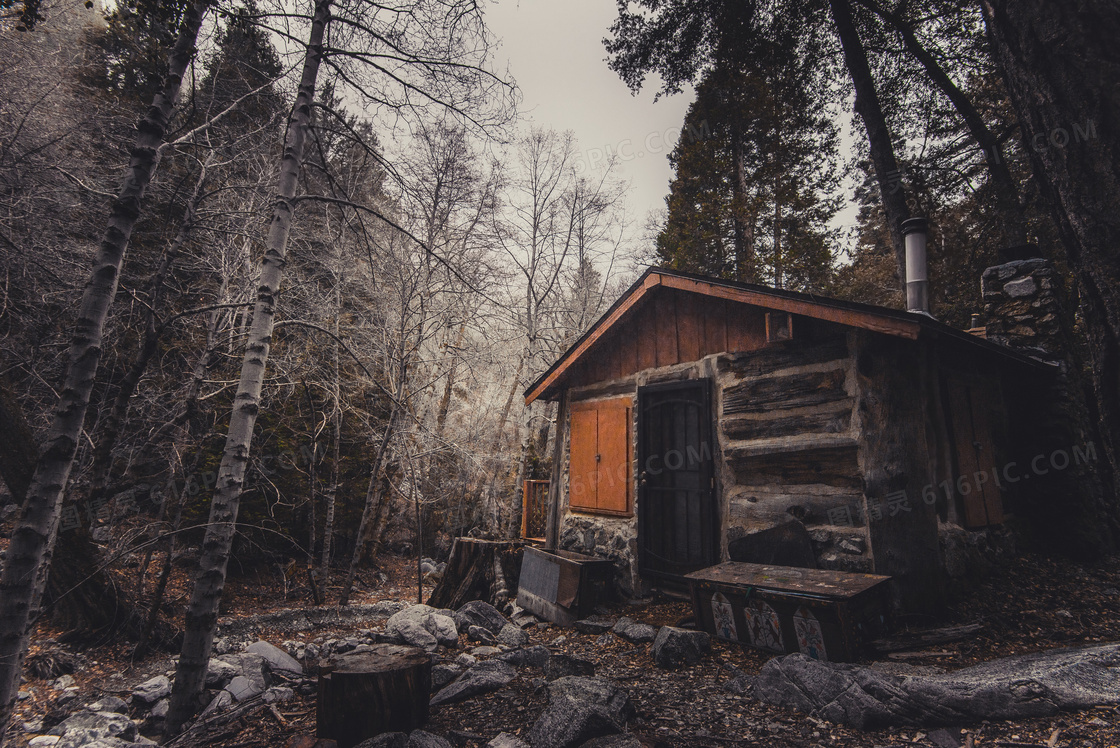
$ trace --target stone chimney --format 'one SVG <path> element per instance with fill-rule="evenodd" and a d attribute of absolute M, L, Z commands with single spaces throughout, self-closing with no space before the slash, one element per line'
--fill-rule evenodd
<path fill-rule="evenodd" d="M 988 340 L 1010 347 L 1049 363 L 1062 363 L 1065 340 L 1056 273 L 1053 264 L 1048 260 L 1037 256 L 1023 258 L 1023 255 L 1037 254 L 1037 249 L 1028 245 L 1007 250 L 1005 256 L 1020 257 L 986 269 L 982 275 L 981 284 L 986 320 L 986 336 Z"/>

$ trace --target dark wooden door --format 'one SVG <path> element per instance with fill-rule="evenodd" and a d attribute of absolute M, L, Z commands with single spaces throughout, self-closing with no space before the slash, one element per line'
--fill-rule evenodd
<path fill-rule="evenodd" d="M 718 523 L 714 495 L 712 430 L 710 416 L 710 381 L 691 380 L 686 382 L 638 388 L 638 441 L 639 445 L 638 532 L 640 570 L 643 576 L 672 580 L 690 572 L 713 565 L 718 557 L 717 527 Z"/>

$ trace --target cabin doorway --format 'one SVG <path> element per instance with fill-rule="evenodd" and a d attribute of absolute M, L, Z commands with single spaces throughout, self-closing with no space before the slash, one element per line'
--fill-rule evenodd
<path fill-rule="evenodd" d="M 718 517 L 715 504 L 712 431 L 710 412 L 711 380 L 701 379 L 638 388 L 638 537 L 640 574 L 650 580 L 678 581 L 682 575 L 716 564 L 718 557 L 717 529 Z"/>

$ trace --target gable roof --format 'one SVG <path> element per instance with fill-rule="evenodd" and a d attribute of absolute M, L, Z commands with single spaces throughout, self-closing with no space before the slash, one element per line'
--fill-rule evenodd
<path fill-rule="evenodd" d="M 557 394 L 567 373 L 590 352 L 597 342 L 624 320 L 630 318 L 642 301 L 661 287 L 827 321 L 906 339 L 917 340 L 923 333 L 950 337 L 987 352 L 1002 356 L 1024 365 L 1049 370 L 1050 366 L 1009 348 L 956 329 L 927 315 L 811 294 L 697 275 L 675 270 L 651 267 L 573 344 L 524 391 L 526 405 L 541 397 L 548 399 Z"/>

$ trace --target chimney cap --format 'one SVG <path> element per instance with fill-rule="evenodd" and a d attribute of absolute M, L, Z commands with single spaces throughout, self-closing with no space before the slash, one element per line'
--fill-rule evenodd
<path fill-rule="evenodd" d="M 912 233 L 926 233 L 928 230 L 928 219 L 924 217 L 912 217 L 902 222 L 902 230 L 904 235 L 908 235 Z"/>

